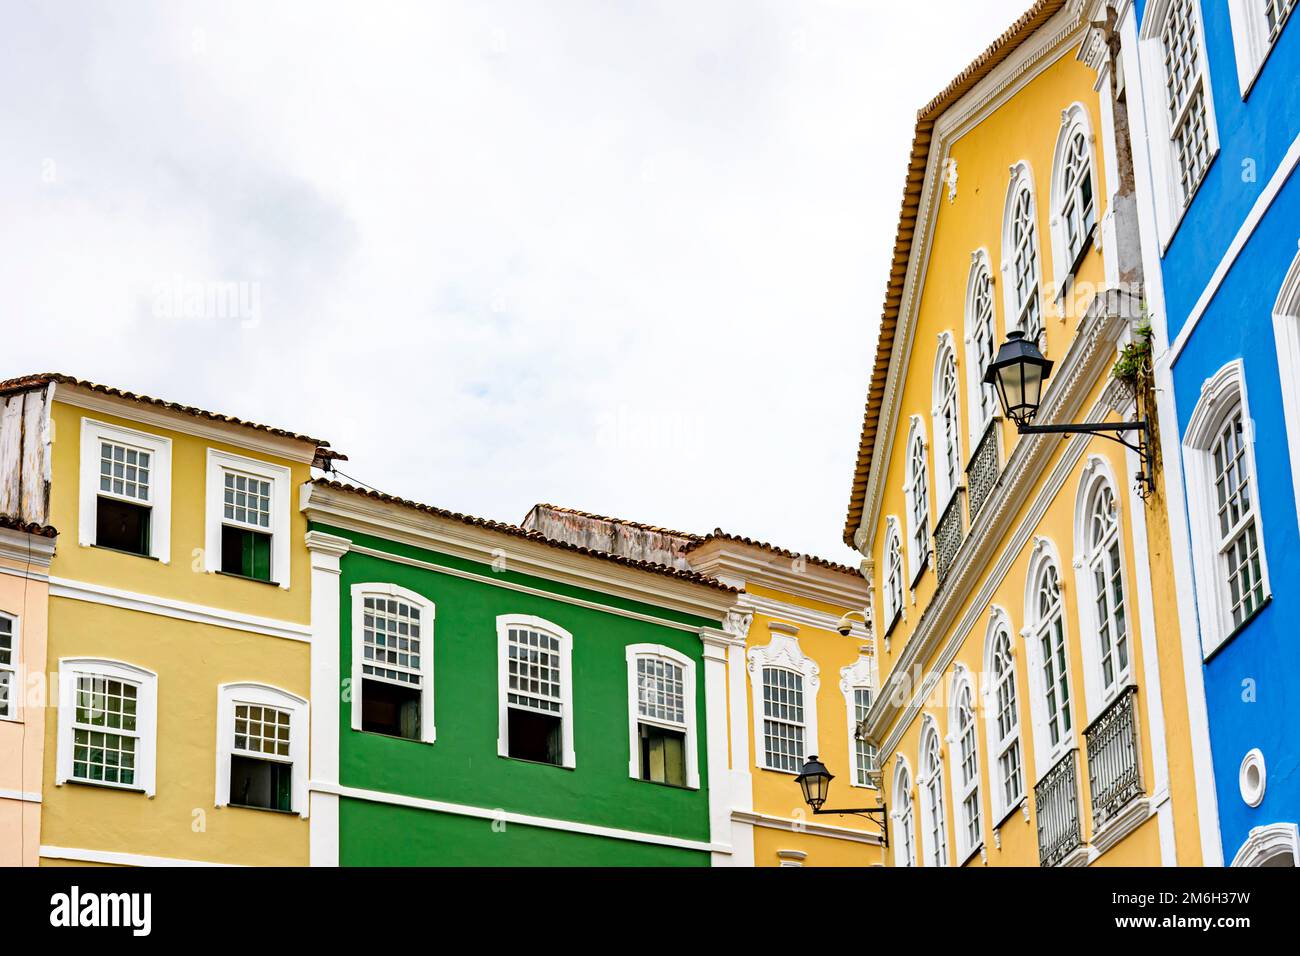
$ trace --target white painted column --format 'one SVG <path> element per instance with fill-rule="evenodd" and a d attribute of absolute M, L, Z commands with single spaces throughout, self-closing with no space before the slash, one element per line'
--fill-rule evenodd
<path fill-rule="evenodd" d="M 710 841 L 716 845 L 731 845 L 732 838 L 730 823 L 732 799 L 729 758 L 727 691 L 727 649 L 732 639 L 724 632 L 707 627 L 699 633 L 703 644 L 706 720 L 710 826 Z M 712 855 L 712 865 L 717 866 L 732 866 L 732 853 L 716 851 Z"/>
<path fill-rule="evenodd" d="M 311 696 L 310 775 L 310 865 L 315 866 L 339 866 L 339 811 L 337 794 L 321 792 L 316 787 L 323 786 L 336 788 L 339 784 L 339 726 L 341 693 L 339 657 L 340 649 L 340 558 L 350 547 L 350 539 L 312 530 L 304 539 L 311 555 L 311 619 L 310 692 Z"/>
<path fill-rule="evenodd" d="M 745 651 L 745 640 L 752 617 L 749 612 L 738 612 L 728 619 L 727 678 L 730 724 L 731 763 L 728 776 L 731 796 L 730 840 L 733 850 L 730 866 L 754 867 L 754 839 L 752 823 L 734 820 L 735 811 L 753 811 L 753 799 L 750 746 L 751 732 L 748 707 L 750 697 L 747 684 L 747 663 Z"/>

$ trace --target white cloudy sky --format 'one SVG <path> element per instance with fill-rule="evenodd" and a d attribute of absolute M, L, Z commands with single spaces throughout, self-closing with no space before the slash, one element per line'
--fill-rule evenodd
<path fill-rule="evenodd" d="M 385 491 L 488 517 L 518 522 L 533 502 L 546 501 L 691 530 L 724 528 L 840 560 L 852 557 L 839 540 L 915 111 L 1025 9 L 1030 0 L 948 0 L 893 5 L 870 0 L 722 0 L 374 3 L 0 3 L 0 309 L 5 331 L 0 378 L 51 369 L 324 437 L 351 456 L 346 472 Z M 258 321 L 190 316 L 177 293 L 219 282 L 244 282 Z"/>

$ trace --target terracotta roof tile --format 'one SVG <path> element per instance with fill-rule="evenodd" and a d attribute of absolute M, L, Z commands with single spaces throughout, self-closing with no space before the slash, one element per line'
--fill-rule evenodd
<path fill-rule="evenodd" d="M 699 539 L 686 550 L 690 551 L 715 540 L 726 540 L 762 549 L 781 556 L 793 559 L 801 558 L 812 564 L 837 572 L 861 579 L 861 572 L 856 568 L 811 555 L 796 552 L 762 541 L 725 532 L 721 529 L 715 529 L 712 533 Z"/>
<path fill-rule="evenodd" d="M 314 484 L 411 509 L 446 519 L 532 541 L 548 546 L 616 563 L 628 567 L 663 575 L 729 593 L 740 593 L 736 589 L 700 572 L 680 570 L 654 562 L 636 560 L 551 539 L 539 532 L 527 530 L 519 526 L 451 511 L 369 489 L 360 488 L 330 479 L 316 478 Z"/>
<path fill-rule="evenodd" d="M 938 117 L 986 76 L 1027 38 L 1066 5 L 1067 0 L 1037 0 L 1034 4 L 927 104 L 919 111 L 910 153 L 889 278 L 887 284 L 871 381 L 868 389 L 863 425 L 843 534 L 844 541 L 852 547 L 854 534 L 862 519 L 872 454 L 874 449 L 906 279 L 934 125 Z"/>
<path fill-rule="evenodd" d="M 56 384 L 71 385 L 142 404 L 157 406 L 203 419 L 252 429 L 277 436 L 316 445 L 318 461 L 347 460 L 346 456 L 331 449 L 328 442 L 302 434 L 200 409 L 195 407 L 155 398 L 92 382 L 57 372 L 46 372 L 0 381 L 0 396 Z"/>
<path fill-rule="evenodd" d="M 0 528 L 27 533 L 48 538 L 55 538 L 59 532 L 51 526 L 31 522 L 27 522 L 16 516 L 0 512 Z"/>

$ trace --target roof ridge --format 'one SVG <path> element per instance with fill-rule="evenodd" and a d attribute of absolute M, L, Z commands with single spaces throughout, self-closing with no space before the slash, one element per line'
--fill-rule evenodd
<path fill-rule="evenodd" d="M 531 531 L 520 526 L 492 519 L 482 518 L 403 498 L 373 489 L 365 489 L 327 478 L 313 478 L 312 484 L 318 485 L 404 507 L 489 530 L 536 542 L 544 545 L 617 563 L 627 567 L 667 576 L 730 593 L 740 593 L 740 590 L 724 583 L 709 575 L 694 570 L 682 570 L 656 562 L 644 561 L 589 548 L 550 538 L 538 531 Z"/>
<path fill-rule="evenodd" d="M 142 404 L 158 406 L 200 418 L 248 428 L 316 446 L 319 458 L 326 460 L 347 460 L 347 456 L 331 449 L 328 441 L 283 429 L 242 419 L 235 416 L 212 412 L 196 407 L 97 383 L 59 372 L 40 372 L 0 381 L 0 396 L 30 390 L 51 384 L 62 384 L 75 386 Z"/>

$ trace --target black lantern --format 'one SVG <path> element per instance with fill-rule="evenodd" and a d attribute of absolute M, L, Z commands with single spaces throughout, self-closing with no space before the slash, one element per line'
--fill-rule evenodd
<path fill-rule="evenodd" d="M 1008 332 L 1007 341 L 1001 346 L 995 359 L 986 370 L 983 381 L 996 387 L 1005 415 L 1019 426 L 1029 425 L 1041 404 L 1043 382 L 1051 373 L 1053 362 L 1046 359 L 1033 341 L 1026 339 L 1022 330 Z"/>
<path fill-rule="evenodd" d="M 878 807 L 869 808 L 823 809 L 829 793 L 829 786 L 833 776 L 816 755 L 811 755 L 795 779 L 802 789 L 804 799 L 814 814 L 836 814 L 865 816 L 874 820 L 879 824 L 882 845 L 888 847 L 888 838 L 885 823 L 887 811 L 882 798 Z"/>
<path fill-rule="evenodd" d="M 796 781 L 801 786 L 805 801 L 815 812 L 819 811 L 825 802 L 828 796 L 830 782 L 834 777 L 818 759 L 817 755 L 812 755 L 802 769 L 801 773 L 796 777 Z"/>
<path fill-rule="evenodd" d="M 1017 330 L 1011 332 L 984 374 L 983 383 L 995 385 L 1005 416 L 1014 422 L 1020 434 L 1096 435 L 1116 442 L 1132 450 L 1138 455 L 1142 467 L 1136 477 L 1138 494 L 1145 499 L 1154 488 L 1151 454 L 1148 449 L 1149 427 L 1145 419 L 1132 422 L 1065 423 L 1050 425 L 1032 425 L 1041 404 L 1043 384 L 1051 372 L 1054 363 L 1046 359 L 1033 341 Z M 1127 433 L 1136 433 L 1136 442 L 1128 441 L 1121 436 Z"/>

